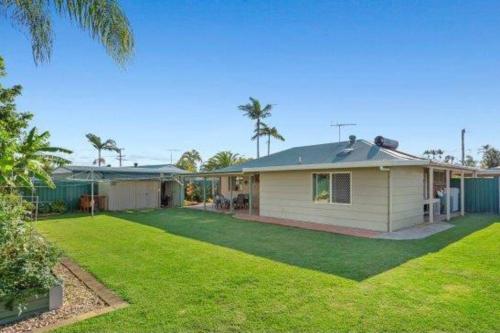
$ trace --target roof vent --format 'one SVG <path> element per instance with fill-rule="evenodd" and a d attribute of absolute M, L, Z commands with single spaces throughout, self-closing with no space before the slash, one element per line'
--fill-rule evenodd
<path fill-rule="evenodd" d="M 377 146 L 394 150 L 397 149 L 399 144 L 397 140 L 395 140 L 383 137 L 384 136 L 377 136 L 376 138 L 375 136 L 374 142 Z"/>
<path fill-rule="evenodd" d="M 354 135 L 350 135 L 349 138 L 349 143 L 351 146 L 355 144 L 354 143 L 356 142 L 356 136 Z"/>

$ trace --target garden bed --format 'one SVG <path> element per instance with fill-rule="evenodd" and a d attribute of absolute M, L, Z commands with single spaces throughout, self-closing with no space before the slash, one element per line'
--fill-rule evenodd
<path fill-rule="evenodd" d="M 109 304 L 100 294 L 100 290 L 94 290 L 91 286 L 87 285 L 89 278 L 93 279 L 90 274 L 86 273 L 83 279 L 78 273 L 84 271 L 79 268 L 75 275 L 75 268 L 77 266 L 64 258 L 63 264 L 59 264 L 55 267 L 54 272 L 57 277 L 63 281 L 64 285 L 64 290 L 63 305 L 58 309 L 33 315 L 29 318 L 9 325 L 0 326 L 0 333 L 27 332 L 35 331 L 40 332 L 45 331 L 107 312 L 126 305 L 122 300 L 120 304 Z M 90 284 L 99 282 L 93 280 Z"/>

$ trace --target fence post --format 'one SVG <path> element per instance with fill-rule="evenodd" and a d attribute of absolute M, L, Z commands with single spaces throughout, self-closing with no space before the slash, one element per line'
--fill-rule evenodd
<path fill-rule="evenodd" d="M 497 213 L 500 214 L 500 176 L 497 177 L 498 191 L 498 209 Z"/>

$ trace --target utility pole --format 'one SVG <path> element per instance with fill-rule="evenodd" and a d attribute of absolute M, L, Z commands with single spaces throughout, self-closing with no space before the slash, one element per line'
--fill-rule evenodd
<path fill-rule="evenodd" d="M 341 129 L 342 127 L 351 126 L 355 126 L 358 124 L 352 123 L 335 123 L 337 124 L 331 123 L 330 127 L 338 127 L 338 142 L 342 141 L 341 140 Z"/>
<path fill-rule="evenodd" d="M 465 165 L 465 146 L 464 142 L 465 134 L 466 131 L 465 128 L 461 130 L 461 161 L 462 165 Z"/>
<path fill-rule="evenodd" d="M 173 164 L 173 152 L 177 152 L 181 150 L 178 149 L 168 149 L 166 150 L 170 152 L 170 164 Z"/>
<path fill-rule="evenodd" d="M 125 157 L 126 156 L 122 154 L 123 150 L 125 150 L 125 148 L 117 148 L 118 156 L 117 158 L 119 162 L 119 166 L 122 167 L 122 161 L 123 161 Z"/>

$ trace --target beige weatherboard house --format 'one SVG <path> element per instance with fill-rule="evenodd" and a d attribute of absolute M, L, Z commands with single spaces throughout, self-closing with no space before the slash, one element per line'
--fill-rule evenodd
<path fill-rule="evenodd" d="M 214 205 L 219 209 L 225 209 L 268 217 L 379 231 L 393 231 L 418 224 L 445 219 L 449 220 L 453 215 L 464 214 L 464 177 L 475 173 L 477 169 L 432 161 L 407 154 L 397 150 L 397 142 L 378 136 L 373 143 L 351 137 L 349 141 L 292 148 L 235 166 L 198 174 L 207 179 L 218 180 L 219 186 L 214 186 Z M 450 188 L 450 177 L 461 177 L 460 188 Z"/>

